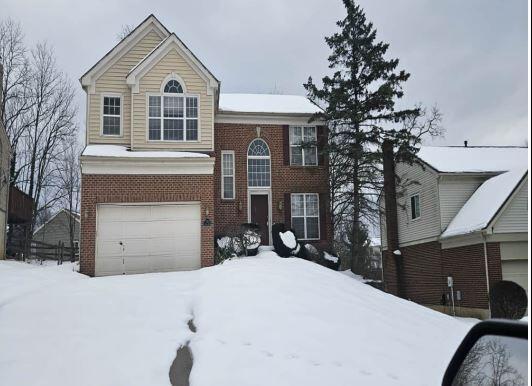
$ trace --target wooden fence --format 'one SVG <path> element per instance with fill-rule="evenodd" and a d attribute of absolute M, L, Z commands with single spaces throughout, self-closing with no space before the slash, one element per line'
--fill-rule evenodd
<path fill-rule="evenodd" d="M 19 260 L 27 260 L 32 259 L 41 261 L 41 263 L 45 260 L 55 260 L 59 266 L 64 261 L 71 261 L 72 251 L 74 252 L 74 259 L 79 260 L 79 253 L 78 248 L 72 248 L 65 246 L 64 242 L 59 241 L 57 245 L 50 244 L 35 240 L 31 240 L 28 248 L 26 248 L 26 241 L 23 239 L 14 239 L 8 244 L 8 249 L 15 258 Z"/>

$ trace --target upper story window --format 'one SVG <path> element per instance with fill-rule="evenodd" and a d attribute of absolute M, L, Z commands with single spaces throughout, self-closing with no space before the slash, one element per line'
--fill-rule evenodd
<path fill-rule="evenodd" d="M 121 96 L 115 95 L 103 95 L 102 100 L 102 135 L 111 136 L 120 136 L 122 131 L 121 128 L 122 127 L 121 120 Z"/>
<path fill-rule="evenodd" d="M 317 165 L 317 130 L 315 126 L 290 126 L 290 164 L 298 166 L 313 166 Z"/>
<path fill-rule="evenodd" d="M 174 79 L 170 79 L 164 86 L 162 95 L 149 95 L 148 106 L 149 113 L 148 124 L 148 137 L 150 141 L 198 141 L 198 121 L 199 111 L 198 97 L 186 94 L 181 83 Z"/>
<path fill-rule="evenodd" d="M 411 195 L 410 200 L 411 219 L 416 219 L 420 217 L 420 198 L 419 194 L 416 194 L 412 196 Z"/>
<path fill-rule="evenodd" d="M 270 151 L 265 141 L 258 138 L 251 142 L 248 149 L 248 187 L 269 187 L 270 185 L 271 169 L 270 162 Z"/>

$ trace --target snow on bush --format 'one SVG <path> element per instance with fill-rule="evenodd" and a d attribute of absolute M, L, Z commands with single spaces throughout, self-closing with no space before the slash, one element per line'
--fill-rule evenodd
<path fill-rule="evenodd" d="M 339 259 L 337 256 L 334 256 L 325 251 L 324 252 L 324 259 L 325 259 L 334 263 L 338 263 Z"/>
<path fill-rule="evenodd" d="M 317 248 L 314 245 L 310 244 L 305 244 L 304 246 L 305 248 L 309 259 L 313 261 L 317 261 L 319 258 L 319 252 Z"/>
<path fill-rule="evenodd" d="M 292 250 L 296 248 L 297 244 L 296 238 L 295 235 L 292 231 L 289 230 L 285 232 L 279 232 L 279 235 L 284 245 L 288 248 L 292 249 Z"/>

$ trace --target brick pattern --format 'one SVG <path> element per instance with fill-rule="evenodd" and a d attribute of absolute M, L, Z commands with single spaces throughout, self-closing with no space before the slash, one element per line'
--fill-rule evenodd
<path fill-rule="evenodd" d="M 235 124 L 215 124 L 215 154 L 218 161 L 222 150 L 231 150 L 235 152 L 235 200 L 221 200 L 221 166 L 219 161 L 215 165 L 214 190 L 214 202 L 217 220 L 215 226 L 215 231 L 218 235 L 227 229 L 248 221 L 247 215 L 247 152 L 250 142 L 257 138 L 257 125 Z M 269 145 L 271 156 L 272 214 L 274 223 L 285 222 L 285 213 L 291 209 L 285 207 L 284 193 L 321 193 L 320 201 L 327 201 L 328 193 L 328 172 L 325 165 L 306 167 L 284 165 L 284 142 L 283 131 L 287 128 L 280 125 L 260 125 L 260 137 Z M 320 242 L 312 242 L 326 248 L 332 239 L 332 227 L 330 221 L 329 211 L 327 210 L 325 230 L 321 229 L 322 235 Z M 322 202 L 319 204 L 328 206 L 328 202 Z"/>
<path fill-rule="evenodd" d="M 213 175 L 90 175 L 82 174 L 80 254 L 80 272 L 92 276 L 94 275 L 96 218 L 96 205 L 102 203 L 178 202 L 195 201 L 201 202 L 202 224 L 207 217 L 212 221 L 212 225 L 201 227 L 201 266 L 209 266 L 213 264 L 214 248 L 214 224 Z"/>
<path fill-rule="evenodd" d="M 406 298 L 421 304 L 430 305 L 437 305 L 441 304 L 442 295 L 449 292 L 447 285 L 447 276 L 453 276 L 454 290 L 462 292 L 462 302 L 456 302 L 456 306 L 486 309 L 488 308 L 484 254 L 483 244 L 479 244 L 442 250 L 439 242 L 430 242 L 401 248 L 403 263 L 404 293 Z M 502 280 L 500 249 L 499 243 L 487 243 L 488 266 L 490 281 L 490 287 L 498 281 Z M 383 264 L 385 287 L 389 293 L 398 294 L 395 258 L 389 249 L 383 252 Z"/>

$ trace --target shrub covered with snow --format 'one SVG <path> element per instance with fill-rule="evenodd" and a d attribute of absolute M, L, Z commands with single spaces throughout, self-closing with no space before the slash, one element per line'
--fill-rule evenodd
<path fill-rule="evenodd" d="M 275 252 L 282 257 L 289 257 L 294 255 L 294 252 L 299 245 L 296 237 L 293 231 L 289 229 L 287 230 L 283 223 L 277 223 L 272 226 L 272 240 Z"/>
<path fill-rule="evenodd" d="M 241 225 L 241 237 L 242 249 L 246 256 L 255 256 L 261 243 L 260 229 L 258 225 L 250 223 L 246 223 Z"/>
<path fill-rule="evenodd" d="M 333 270 L 338 271 L 340 264 L 340 259 L 334 254 L 328 252 L 324 250 L 324 251 L 321 252 L 320 257 L 318 263 L 323 266 L 329 268 Z"/>
<path fill-rule="evenodd" d="M 491 315 L 493 318 L 520 319 L 526 314 L 528 300 L 526 292 L 523 288 L 514 282 L 510 281 L 502 280 L 493 285 L 490 292 L 490 301 Z"/>
<path fill-rule="evenodd" d="M 307 258 L 307 259 L 312 261 L 316 262 L 319 260 L 320 256 L 320 254 L 318 250 L 314 245 L 310 244 L 306 244 L 304 245 Z"/>

